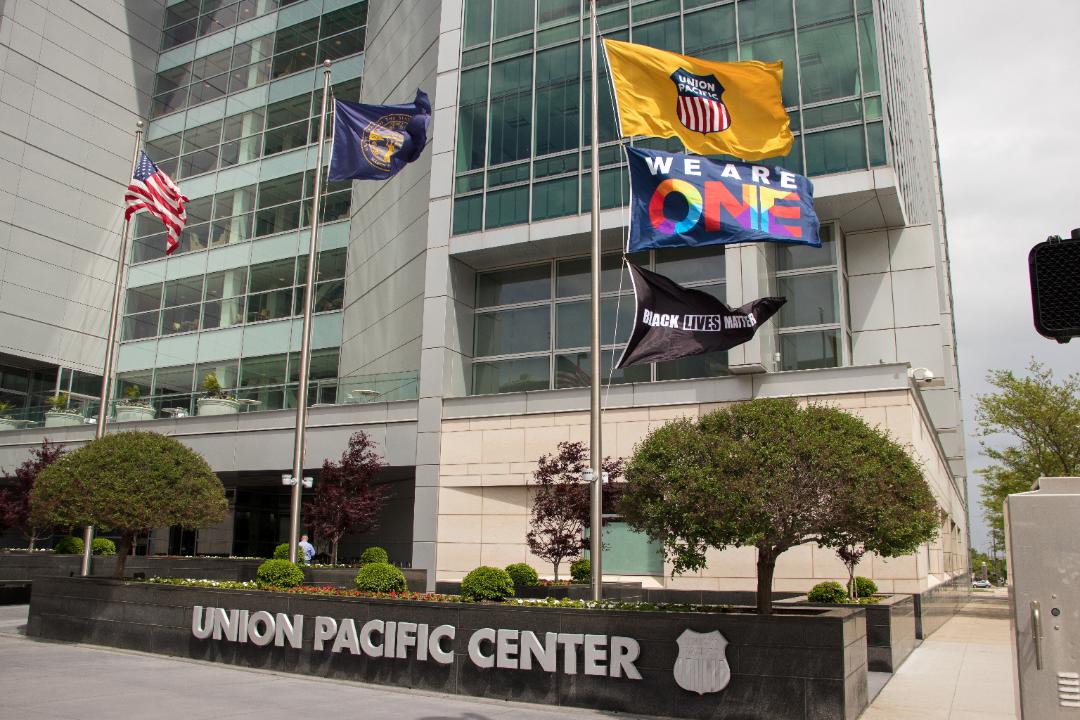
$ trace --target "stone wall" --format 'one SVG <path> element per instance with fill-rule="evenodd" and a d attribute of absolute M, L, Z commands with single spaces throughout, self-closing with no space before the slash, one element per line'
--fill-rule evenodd
<path fill-rule="evenodd" d="M 443 420 L 442 431 L 439 502 L 437 579 L 456 580 L 477 566 L 529 562 L 545 577 L 553 575 L 551 565 L 531 554 L 525 543 L 531 505 L 529 486 L 539 456 L 555 452 L 560 441 L 589 441 L 589 414 L 585 412 L 559 412 Z M 919 593 L 963 569 L 962 547 L 957 546 L 956 528 L 964 527 L 965 510 L 945 462 L 933 439 L 933 430 L 911 390 L 897 390 L 802 397 L 802 401 L 821 402 L 843 408 L 886 430 L 907 446 L 922 468 L 939 504 L 955 522 L 950 529 L 948 520 L 941 539 L 909 556 L 888 560 L 868 554 L 858 567 L 858 574 L 874 578 L 882 592 Z M 707 569 L 672 578 L 669 565 L 661 576 L 621 576 L 609 578 L 642 580 L 644 586 L 713 591 L 750 591 L 756 589 L 754 548 L 709 551 Z M 700 403 L 605 410 L 603 433 L 604 454 L 627 458 L 646 433 L 675 417 L 696 418 L 727 403 Z M 823 580 L 846 578 L 846 569 L 833 551 L 808 544 L 784 552 L 778 562 L 773 590 L 800 593 Z"/>

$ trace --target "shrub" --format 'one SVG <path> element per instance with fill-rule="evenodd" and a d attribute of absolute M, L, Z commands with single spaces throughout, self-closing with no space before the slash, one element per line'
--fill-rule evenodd
<path fill-rule="evenodd" d="M 115 544 L 111 539 L 105 538 L 93 538 L 91 547 L 93 555 L 111 556 L 116 554 L 116 549 Z"/>
<path fill-rule="evenodd" d="M 285 559 L 271 559 L 262 563 L 257 570 L 257 582 L 263 586 L 274 586 L 284 588 L 294 587 L 302 584 L 304 580 L 304 573 L 299 566 Z"/>
<path fill-rule="evenodd" d="M 537 571 L 526 563 L 514 563 L 505 568 L 515 587 L 530 587 L 537 586 L 539 582 L 539 577 Z"/>
<path fill-rule="evenodd" d="M 856 595 L 860 598 L 873 596 L 878 591 L 878 587 L 872 579 L 862 576 L 855 576 Z"/>
<path fill-rule="evenodd" d="M 807 598 L 810 602 L 817 603 L 830 603 L 841 604 L 847 602 L 848 598 L 848 593 L 840 583 L 835 581 L 827 581 L 816 584 L 807 594 Z"/>
<path fill-rule="evenodd" d="M 285 560 L 289 559 L 289 543 L 283 543 L 276 546 L 271 559 Z M 297 554 L 297 565 L 305 565 L 304 554 L 302 550 L 298 547 Z"/>
<path fill-rule="evenodd" d="M 360 564 L 365 565 L 371 563 L 387 564 L 389 560 L 388 554 L 385 549 L 377 546 L 365 548 L 360 557 Z"/>
<path fill-rule="evenodd" d="M 589 559 L 583 558 L 579 558 L 571 563 L 570 568 L 571 577 L 574 583 L 591 583 L 591 563 Z"/>
<path fill-rule="evenodd" d="M 370 592 L 404 592 L 408 589 L 404 575 L 397 567 L 385 562 L 368 562 L 361 567 L 355 578 L 355 582 L 357 589 Z"/>
<path fill-rule="evenodd" d="M 68 536 L 60 539 L 55 545 L 53 549 L 56 554 L 82 554 L 84 551 L 84 542 L 82 538 L 72 536 Z"/>
<path fill-rule="evenodd" d="M 487 566 L 480 566 L 467 574 L 461 583 L 461 595 L 466 599 L 475 601 L 486 600 L 501 600 L 514 595 L 514 585 L 510 575 L 503 569 Z"/>

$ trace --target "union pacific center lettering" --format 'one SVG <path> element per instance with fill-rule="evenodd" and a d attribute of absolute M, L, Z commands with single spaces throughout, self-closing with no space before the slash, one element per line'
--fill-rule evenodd
<path fill-rule="evenodd" d="M 466 644 L 468 658 L 476 667 L 521 670 L 537 669 L 550 673 L 579 674 L 638 680 L 643 679 L 635 664 L 640 654 L 640 644 L 633 638 L 598 634 L 541 632 L 513 629 L 479 628 L 471 633 Z M 458 634 L 455 626 L 375 619 L 360 622 L 353 619 L 316 616 L 310 634 L 312 651 L 342 653 L 371 658 L 410 659 L 448 665 L 455 661 L 454 642 Z M 306 619 L 304 615 L 197 606 L 192 611 L 192 635 L 197 639 L 301 649 L 304 645 Z"/>

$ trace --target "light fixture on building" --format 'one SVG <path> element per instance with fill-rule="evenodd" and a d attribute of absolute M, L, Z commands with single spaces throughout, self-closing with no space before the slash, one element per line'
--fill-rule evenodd
<path fill-rule="evenodd" d="M 922 367 L 917 368 L 909 368 L 907 373 L 909 378 L 916 384 L 925 387 L 944 387 L 944 378 L 935 376 L 932 370 Z"/>
<path fill-rule="evenodd" d="M 295 485 L 295 481 L 290 473 L 282 474 L 282 484 L 285 486 L 291 486 Z M 305 476 L 302 480 L 302 486 L 310 490 L 313 486 L 313 478 Z"/>

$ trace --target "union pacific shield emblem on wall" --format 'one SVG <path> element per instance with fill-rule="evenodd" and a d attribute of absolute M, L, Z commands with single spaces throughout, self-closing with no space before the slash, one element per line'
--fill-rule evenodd
<path fill-rule="evenodd" d="M 730 680 L 730 668 L 725 656 L 725 652 L 728 642 L 719 631 L 700 633 L 687 629 L 677 639 L 679 650 L 673 669 L 674 677 L 677 684 L 684 689 L 701 694 L 717 692 L 725 688 Z"/>

